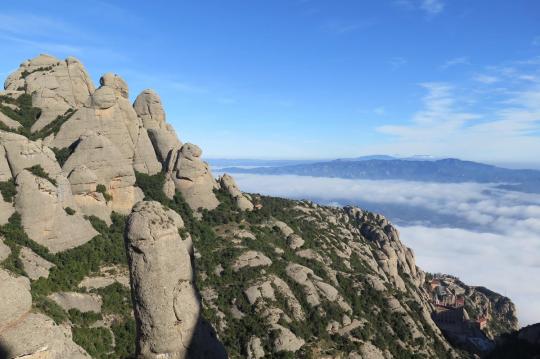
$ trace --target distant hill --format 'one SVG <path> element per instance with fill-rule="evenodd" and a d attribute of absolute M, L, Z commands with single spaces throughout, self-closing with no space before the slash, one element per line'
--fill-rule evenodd
<path fill-rule="evenodd" d="M 540 170 L 520 170 L 508 169 L 480 163 L 455 159 L 425 160 L 403 159 L 396 159 L 392 159 L 340 160 L 283 166 L 278 166 L 250 169 L 234 167 L 222 168 L 224 172 L 278 175 L 292 175 L 356 179 L 389 180 L 400 180 L 434 182 L 451 183 L 469 182 L 490 183 L 500 183 L 500 188 L 525 192 L 540 193 Z"/>

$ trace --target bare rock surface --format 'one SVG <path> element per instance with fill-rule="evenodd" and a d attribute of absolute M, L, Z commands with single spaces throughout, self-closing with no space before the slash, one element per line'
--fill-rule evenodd
<path fill-rule="evenodd" d="M 246 350 L 248 359 L 260 359 L 264 357 L 265 356 L 265 352 L 260 338 L 254 336 L 252 337 L 251 337 L 248 343 Z"/>
<path fill-rule="evenodd" d="M 232 267 L 235 272 L 245 267 L 255 267 L 268 266 L 272 264 L 272 261 L 268 257 L 261 253 L 256 251 L 247 251 L 242 254 L 237 258 Z"/>
<path fill-rule="evenodd" d="M 0 175 L 6 180 L 14 178 L 17 186 L 17 193 L 15 197 L 15 206 L 0 199 L 0 223 L 5 223 L 15 210 L 21 215 L 23 226 L 30 238 L 56 252 L 75 247 L 88 241 L 97 233 L 85 219 L 79 214 L 68 217 L 63 208 L 69 207 L 77 210 L 77 206 L 73 199 L 69 182 L 60 167 L 53 152 L 39 140 L 31 141 L 21 135 L 0 131 L 0 155 L 4 155 L 0 160 Z M 38 177 L 26 170 L 37 166 L 48 178 Z"/>
<path fill-rule="evenodd" d="M 102 86 L 93 92 L 89 98 L 63 125 L 51 144 L 52 147 L 63 148 L 71 146 L 83 135 L 89 131 L 101 134 L 107 138 L 120 154 L 123 160 L 136 170 L 143 173 L 154 174 L 160 171 L 162 166 L 157 159 L 151 142 L 147 132 L 144 128 L 141 120 L 127 99 L 128 90 L 126 84 L 118 75 L 106 74 L 101 79 Z"/>
<path fill-rule="evenodd" d="M 227 174 L 223 174 L 220 178 L 219 181 L 221 188 L 226 190 L 234 200 L 237 207 L 241 210 L 251 211 L 254 207 L 252 203 L 239 189 L 233 177 Z"/>
<path fill-rule="evenodd" d="M 200 316 L 200 304 L 192 282 L 193 274 L 189 254 L 179 234 L 176 219 L 157 202 L 140 202 L 134 208 L 128 219 L 126 234 L 131 281 L 138 332 L 137 345 L 139 355 L 148 358 L 184 358 L 192 340 Z"/>
<path fill-rule="evenodd" d="M 83 208 L 89 212 L 101 210 L 108 211 L 102 207 L 107 205 L 104 200 L 95 193 L 94 184 L 103 184 L 107 191 L 112 197 L 110 209 L 123 214 L 128 214 L 133 205 L 142 199 L 142 194 L 139 189 L 135 187 L 135 174 L 131 163 L 105 135 L 89 131 L 80 136 L 79 142 L 74 151 L 63 166 L 64 171 L 74 176 L 72 184 L 79 198 L 79 202 L 88 201 L 87 205 L 83 204 Z M 80 167 L 85 165 L 85 169 Z M 89 196 L 95 199 L 88 198 Z"/>
<path fill-rule="evenodd" d="M 0 333 L 2 333 L 7 326 L 18 320 L 30 310 L 32 302 L 32 298 L 30 292 L 30 281 L 25 277 L 17 277 L 6 270 L 0 269 Z"/>
<path fill-rule="evenodd" d="M 47 359 L 87 359 L 92 358 L 83 349 L 73 342 L 71 335 L 71 330 L 67 330 L 55 324 L 53 320 L 42 314 L 33 313 L 29 313 L 25 316 L 5 330 L 0 332 L 0 345 L 7 354 L 6 359 L 26 358 Z"/>
<path fill-rule="evenodd" d="M 172 150 L 180 148 L 182 144 L 178 138 L 172 126 L 166 122 L 166 116 L 159 95 L 150 89 L 146 89 L 139 94 L 136 99 L 133 106 L 135 111 L 141 120 L 145 129 L 146 129 L 154 147 L 158 160 L 164 163 Z"/>
<path fill-rule="evenodd" d="M 42 114 L 32 127 L 32 131 L 37 131 L 50 123 L 59 116 L 64 114 L 68 109 L 80 107 L 94 90 L 94 86 L 91 79 L 83 66 L 77 59 L 70 57 L 65 60 L 60 60 L 49 55 L 42 54 L 33 59 L 23 62 L 17 70 L 6 79 L 4 86 L 5 90 L 16 92 L 23 92 L 32 96 L 32 105 L 41 109 Z"/>
<path fill-rule="evenodd" d="M 186 201 L 194 211 L 200 208 L 212 210 L 217 207 L 219 203 L 213 191 L 219 187 L 211 174 L 208 164 L 201 159 L 202 151 L 198 146 L 189 143 L 185 143 L 178 151 L 171 152 L 167 161 L 167 171 L 171 179 L 174 181 L 176 189 L 180 191 Z"/>
<path fill-rule="evenodd" d="M 71 190 L 68 180 L 62 175 L 56 176 L 56 185 L 44 178 L 38 177 L 25 170 L 16 177 L 17 193 L 15 200 L 15 209 L 21 214 L 22 226 L 31 239 L 44 246 L 54 253 L 66 250 L 84 244 L 93 238 L 97 233 L 88 221 L 79 214 L 69 215 L 64 208 L 77 208 L 72 197 Z"/>
<path fill-rule="evenodd" d="M 82 312 L 90 312 L 101 313 L 102 299 L 99 295 L 95 294 L 90 294 L 74 292 L 58 292 L 50 295 L 49 294 L 49 298 L 55 302 L 60 306 L 66 311 L 72 309 L 76 309 Z"/>
<path fill-rule="evenodd" d="M 36 280 L 42 277 L 44 278 L 48 278 L 50 269 L 55 266 L 54 265 L 41 257 L 34 252 L 30 249 L 26 247 L 22 247 L 19 254 L 19 258 L 23 266 L 24 271 L 31 280 Z"/>

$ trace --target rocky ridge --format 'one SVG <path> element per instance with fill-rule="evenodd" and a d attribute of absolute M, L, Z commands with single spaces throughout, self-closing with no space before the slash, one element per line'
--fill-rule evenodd
<path fill-rule="evenodd" d="M 331 357 L 354 358 L 458 357 L 463 354 L 453 349 L 432 320 L 433 307 L 424 272 L 416 266 L 413 252 L 401 243 L 398 232 L 385 217 L 353 207 L 338 208 L 243 193 L 229 174 L 215 179 L 198 146 L 180 141 L 166 118 L 159 96 L 153 90 L 144 90 L 131 105 L 128 85 L 119 75 L 108 73 L 101 77 L 97 89 L 80 62 L 72 57 L 62 61 L 47 54 L 26 61 L 7 79 L 0 95 L 0 242 L 0 297 L 0 353 L 7 358 L 31 357 L 62 358 L 70 357 L 127 358 L 136 354 L 143 358 L 224 357 Z M 494 335 L 510 330 L 515 315 L 509 301 L 492 301 L 487 293 L 492 318 L 506 317 Z M 485 304 L 478 289 L 470 299 L 484 309 Z"/>

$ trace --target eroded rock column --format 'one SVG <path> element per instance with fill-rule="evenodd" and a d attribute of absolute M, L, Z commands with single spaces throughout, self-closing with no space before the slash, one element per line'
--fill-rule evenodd
<path fill-rule="evenodd" d="M 192 281 L 193 275 L 189 253 L 177 230 L 183 227 L 183 221 L 175 211 L 165 209 L 160 203 L 152 201 L 145 201 L 137 203 L 128 219 L 126 230 L 126 242 L 135 315 L 137 326 L 137 353 L 139 358 L 168 358 L 172 359 L 188 357 L 188 350 L 199 320 L 200 304 Z"/>

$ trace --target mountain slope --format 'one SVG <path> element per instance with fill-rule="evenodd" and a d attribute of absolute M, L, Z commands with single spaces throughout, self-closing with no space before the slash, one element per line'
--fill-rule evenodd
<path fill-rule="evenodd" d="M 62 61 L 46 54 L 25 62 L 7 80 L 0 101 L 0 192 L 0 356 L 8 358 L 35 357 L 60 358 L 129 358 L 138 354 L 149 358 L 294 357 L 403 358 L 424 357 L 453 358 L 468 354 L 452 347 L 433 320 L 438 313 L 429 276 L 416 266 L 413 251 L 402 244 L 397 231 L 385 217 L 353 207 L 337 208 L 240 192 L 232 177 L 225 175 L 216 180 L 202 158 L 201 148 L 189 143 L 182 144 L 167 121 L 158 95 L 150 90 L 143 91 L 131 105 L 128 86 L 117 74 L 104 74 L 97 89 L 78 60 L 71 58 Z M 499 334 L 515 329 L 515 313 L 509 299 L 489 294 L 484 296 L 468 295 L 459 310 L 485 316 Z M 467 328 L 475 325 L 474 320 L 463 319 L 459 324 Z M 472 337 L 483 341 L 486 334 L 480 329 Z M 495 304 L 499 302 L 509 304 L 502 310 Z"/>

